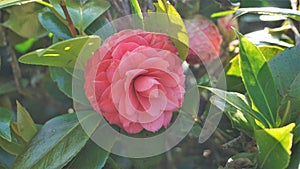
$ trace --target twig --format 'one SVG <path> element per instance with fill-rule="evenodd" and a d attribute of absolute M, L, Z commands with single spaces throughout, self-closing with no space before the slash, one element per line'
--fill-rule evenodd
<path fill-rule="evenodd" d="M 68 23 L 68 28 L 71 33 L 72 37 L 76 37 L 77 33 L 77 32 L 70 16 L 66 6 L 66 0 L 60 0 L 59 3 L 60 1 L 60 5 L 63 11 L 65 16 Z"/>
<path fill-rule="evenodd" d="M 241 136 L 237 136 L 239 137 L 235 138 L 224 144 L 221 146 L 225 149 L 228 149 L 232 147 L 235 147 L 233 146 L 240 142 L 241 138 Z"/>

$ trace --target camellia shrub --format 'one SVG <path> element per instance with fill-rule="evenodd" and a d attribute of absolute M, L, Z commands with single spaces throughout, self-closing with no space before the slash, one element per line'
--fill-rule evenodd
<path fill-rule="evenodd" d="M 1 0 L 0 5 L 0 127 L 0 169 L 83 168 L 131 169 L 164 168 L 191 169 L 197 168 L 240 169 L 245 168 L 260 169 L 298 169 L 300 165 L 300 92 L 299 2 L 295 1 L 244 0 L 240 2 L 225 0 L 171 0 L 144 1 L 90 0 Z"/>

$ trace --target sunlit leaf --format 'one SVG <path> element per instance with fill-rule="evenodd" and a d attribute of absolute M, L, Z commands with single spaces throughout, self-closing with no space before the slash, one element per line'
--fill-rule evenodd
<path fill-rule="evenodd" d="M 25 4 L 27 3 L 37 1 L 35 0 L 1 0 L 0 3 L 0 9 L 3 8 L 15 5 L 20 5 Z"/>
<path fill-rule="evenodd" d="M 184 23 L 179 14 L 176 10 L 170 3 L 165 1 L 166 0 L 158 0 L 158 2 L 154 4 L 156 8 L 156 13 L 150 12 L 148 13 L 149 17 L 145 18 L 144 17 L 144 22 L 145 30 L 150 31 L 165 33 L 167 33 L 170 37 L 174 44 L 177 48 L 180 56 L 182 60 L 185 60 L 187 56 L 188 52 L 188 47 L 189 43 L 188 36 Z"/>
<path fill-rule="evenodd" d="M 75 64 L 77 60 L 77 58 L 81 51 L 86 47 L 92 48 L 90 47 L 92 46 L 94 50 L 90 51 L 87 52 L 90 52 L 85 54 L 88 55 L 92 55 L 95 50 L 100 46 L 100 38 L 97 36 L 83 36 L 85 37 L 80 37 L 56 43 L 49 47 L 45 49 L 40 49 L 26 54 L 20 57 L 19 60 L 22 63 L 38 65 L 56 66 L 61 67 L 74 67 Z"/>
<path fill-rule="evenodd" d="M 23 42 L 15 45 L 15 48 L 18 52 L 23 53 L 27 52 L 37 40 L 38 39 L 32 38 L 30 38 Z"/>
<path fill-rule="evenodd" d="M 266 129 L 259 130 L 255 131 L 255 136 L 259 151 L 258 161 L 259 167 L 259 168 L 263 168 L 282 169 L 287 167 L 288 166 L 291 153 L 292 142 L 293 136 L 291 132 L 295 126 L 293 123 L 286 126 L 280 128 Z"/>
<path fill-rule="evenodd" d="M 242 78 L 247 91 L 252 101 L 252 106 L 254 110 L 258 110 L 264 118 L 268 121 L 269 125 L 268 127 L 275 127 L 276 125 L 278 115 L 277 110 L 279 102 L 278 98 L 277 91 L 273 77 L 269 66 L 264 56 L 260 50 L 252 43 L 246 38 L 238 32 L 236 30 L 236 33 L 239 39 L 240 45 L 240 58 L 239 60 Z"/>

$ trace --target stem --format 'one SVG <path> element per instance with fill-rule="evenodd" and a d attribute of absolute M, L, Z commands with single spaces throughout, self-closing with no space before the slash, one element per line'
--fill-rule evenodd
<path fill-rule="evenodd" d="M 76 37 L 77 33 L 74 25 L 67 9 L 65 0 L 60 0 L 60 5 L 65 15 L 66 19 L 68 23 L 68 27 L 70 32 L 71 32 L 72 37 Z"/>
<path fill-rule="evenodd" d="M 287 118 L 290 112 L 291 103 L 290 99 L 287 103 L 287 105 L 284 113 L 283 116 L 281 124 L 283 125 L 287 122 Z"/>

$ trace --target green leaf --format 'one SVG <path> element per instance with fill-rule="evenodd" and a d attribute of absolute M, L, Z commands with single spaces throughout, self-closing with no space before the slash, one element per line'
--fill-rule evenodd
<path fill-rule="evenodd" d="M 2 138 L 1 136 L 0 139 L 0 147 L 2 147 L 2 149 L 10 153 L 11 154 L 15 155 L 19 155 L 24 149 L 26 145 L 26 142 L 12 130 L 11 131 L 11 142 L 7 141 L 7 140 Z"/>
<path fill-rule="evenodd" d="M 26 151 L 19 155 L 13 165 L 13 169 L 18 169 L 29 168 L 33 169 L 46 168 L 61 168 L 67 164 L 84 146 L 88 140 L 87 134 L 83 131 L 75 113 L 71 114 L 68 114 L 56 117 L 48 121 L 38 133 L 31 141 L 29 145 L 26 147 Z M 81 122 L 92 120 L 91 119 L 95 118 L 94 113 L 83 112 L 87 113 L 85 118 Z M 94 124 L 93 131 L 97 126 L 99 124 Z"/>
<path fill-rule="evenodd" d="M 9 18 L 2 25 L 10 29 L 22 37 L 29 38 L 38 38 L 46 35 L 46 31 L 40 24 L 38 20 L 38 15 L 37 11 L 41 9 L 41 6 L 35 3 L 30 3 L 20 6 L 14 6 L 6 9 L 6 10 L 9 14 Z"/>
<path fill-rule="evenodd" d="M 261 114 L 251 109 L 251 107 L 248 102 L 246 97 L 243 95 L 239 93 L 233 92 L 229 92 L 214 88 L 207 87 L 203 86 L 200 86 L 200 87 L 210 91 L 211 92 L 230 105 L 241 112 L 246 116 L 244 117 L 251 116 L 264 125 L 260 127 L 267 126 L 267 122 Z M 254 124 L 251 124 L 252 127 L 258 127 Z M 219 104 L 218 106 L 217 104 L 216 106 L 220 108 Z M 212 104 L 215 104 L 213 101 Z M 216 104 L 218 103 L 220 102 L 216 102 Z M 223 105 L 220 106 L 224 107 Z M 247 120 L 249 120 L 248 118 Z"/>
<path fill-rule="evenodd" d="M 69 164 L 66 168 L 67 169 L 77 168 L 82 169 L 86 168 L 91 169 L 99 169 L 103 168 L 109 156 L 109 152 L 106 151 L 99 147 L 99 145 L 98 145 L 91 140 L 89 140 L 86 145 L 81 151 Z"/>
<path fill-rule="evenodd" d="M 295 126 L 295 124 L 293 123 L 286 126 L 280 128 L 266 129 L 259 130 L 255 131 L 255 136 L 259 151 L 258 160 L 258 162 L 259 168 L 263 168 L 282 169 L 287 167 L 289 163 L 291 152 L 292 142 L 293 136 L 291 132 Z"/>
<path fill-rule="evenodd" d="M 298 116 L 298 118 L 296 122 L 296 126 L 293 132 L 294 136 L 293 144 L 294 143 L 295 144 L 299 142 L 300 140 L 300 116 Z"/>
<path fill-rule="evenodd" d="M 14 160 L 15 160 L 15 156 L 12 155 L 5 151 L 1 148 L 0 149 L 0 169 L 2 165 L 3 167 L 3 168 L 7 169 L 11 168 L 12 165 Z"/>
<path fill-rule="evenodd" d="M 17 51 L 21 53 L 26 53 L 32 46 L 32 45 L 38 40 L 34 38 L 30 38 L 28 39 L 23 42 L 19 43 L 14 46 Z"/>
<path fill-rule="evenodd" d="M 296 144 L 292 147 L 292 153 L 290 161 L 288 168 L 289 169 L 299 169 L 300 167 L 300 143 Z"/>
<path fill-rule="evenodd" d="M 10 123 L 12 119 L 12 116 L 11 111 L 8 110 L 0 107 L 0 137 L 1 137 L 5 139 L 10 142 L 11 142 L 11 136 L 10 127 Z"/>
<path fill-rule="evenodd" d="M 78 0 L 74 1 L 66 1 L 66 5 L 71 18 L 75 27 L 81 32 L 82 32 L 96 19 L 106 11 L 110 7 L 110 3 L 108 1 L 104 0 L 87 0 L 89 1 L 83 0 Z M 58 13 L 62 16 L 64 17 L 65 16 L 59 4 L 59 0 L 50 0 L 50 2 Z"/>
<path fill-rule="evenodd" d="M 59 89 L 61 91 L 68 97 L 73 99 L 79 103 L 86 104 L 84 105 L 89 105 L 89 102 L 85 96 L 84 89 L 83 91 L 84 80 L 83 71 L 77 69 L 75 74 L 73 74 L 73 68 L 72 70 L 64 68 L 58 67 L 49 67 L 50 75 L 54 82 L 55 81 L 56 82 Z M 71 93 L 74 87 L 76 91 L 75 95 L 72 95 L 75 93 Z"/>
<path fill-rule="evenodd" d="M 300 50 L 300 46 L 298 45 L 292 48 L 287 49 L 271 59 L 269 62 L 270 67 L 272 71 L 273 76 L 276 77 L 275 81 L 279 92 L 281 97 L 280 110 L 279 112 L 285 112 L 289 101 L 290 103 L 290 107 L 288 111 L 286 117 L 287 115 L 286 121 L 283 121 L 283 123 L 289 123 L 293 122 L 297 119 L 300 114 L 300 94 L 299 96 L 300 90 L 300 67 L 299 65 L 300 61 L 299 54 Z"/>
<path fill-rule="evenodd" d="M 22 5 L 27 3 L 37 1 L 35 0 L 1 0 L 0 3 L 0 9 L 3 8 L 4 8 L 15 5 Z"/>
<path fill-rule="evenodd" d="M 218 97 L 214 96 L 213 95 L 210 99 L 211 103 L 216 106 L 221 110 L 224 111 L 227 116 L 231 122 L 233 128 L 235 128 L 243 132 L 248 135 L 248 136 L 253 137 L 253 129 L 252 124 L 254 123 L 254 119 L 250 116 L 246 114 L 244 114 L 239 110 L 233 106 L 227 103 L 224 106 L 223 100 Z"/>
<path fill-rule="evenodd" d="M 267 61 L 268 61 L 278 54 L 283 51 L 283 49 L 279 47 L 275 46 L 258 46 L 259 50 L 261 51 L 264 56 L 266 60 Z M 230 62 L 230 65 L 226 72 L 227 75 L 230 75 L 239 77 L 241 76 L 239 62 L 240 55 L 239 54 L 233 58 Z"/>
<path fill-rule="evenodd" d="M 38 65 L 56 66 L 61 67 L 74 67 L 75 64 L 77 60 L 78 55 L 82 53 L 79 53 L 86 47 L 88 47 L 94 49 L 94 50 L 90 51 L 86 51 L 89 53 L 83 53 L 87 55 L 92 55 L 94 51 L 99 48 L 100 44 L 100 38 L 97 36 L 83 36 L 85 37 L 80 37 L 60 42 L 57 43 L 45 49 L 41 49 L 31 52 L 20 57 L 19 60 L 22 63 Z"/>
<path fill-rule="evenodd" d="M 87 34 L 92 35 L 96 35 L 100 37 L 103 41 L 114 34 L 115 32 L 113 27 L 107 18 L 103 16 L 101 16 L 98 18 L 91 24 L 89 26 L 85 31 Z"/>
<path fill-rule="evenodd" d="M 258 110 L 261 114 L 268 122 L 268 127 L 275 127 L 276 125 L 278 115 L 277 114 L 278 102 L 279 104 L 278 97 L 275 82 L 268 64 L 267 63 L 265 58 L 259 49 L 246 38 L 236 31 L 236 33 L 239 39 L 240 45 L 240 66 L 242 78 L 247 91 L 250 97 L 252 102 L 252 106 L 254 110 Z"/>
<path fill-rule="evenodd" d="M 167 33 L 174 44 L 177 48 L 181 59 L 184 60 L 186 59 L 188 52 L 189 41 L 187 32 L 184 23 L 179 14 L 173 6 L 169 3 L 168 3 L 164 0 L 158 0 L 158 2 L 154 4 L 156 8 L 156 13 L 150 12 L 148 13 L 149 17 L 145 18 L 144 17 L 144 22 L 145 30 L 150 31 L 165 33 Z"/>
<path fill-rule="evenodd" d="M 132 6 L 133 12 L 137 14 L 140 20 L 143 20 L 143 15 L 140 7 L 139 4 L 138 0 L 130 0 L 130 2 Z"/>
<path fill-rule="evenodd" d="M 52 12 L 48 11 L 44 11 L 40 13 L 39 12 L 38 18 L 42 26 L 50 32 L 51 32 L 57 36 L 61 39 L 65 39 L 64 40 L 72 38 L 72 36 L 67 26 L 58 19 Z"/>
<path fill-rule="evenodd" d="M 17 128 L 17 134 L 18 134 L 22 137 L 24 141 L 29 142 L 31 139 L 37 132 L 36 126 L 27 110 L 17 101 L 17 120 L 16 124 Z"/>
<path fill-rule="evenodd" d="M 64 70 L 63 68 L 57 67 L 49 67 L 49 70 L 51 78 L 56 82 L 59 89 L 61 91 L 67 96 L 71 98 L 72 98 L 72 75 L 71 75 Z"/>
<path fill-rule="evenodd" d="M 261 7 L 259 8 L 241 8 L 236 11 L 236 15 L 240 16 L 241 15 L 248 13 L 266 14 L 271 15 L 279 15 L 300 21 L 300 12 L 296 10 L 280 8 L 272 7 Z"/>

